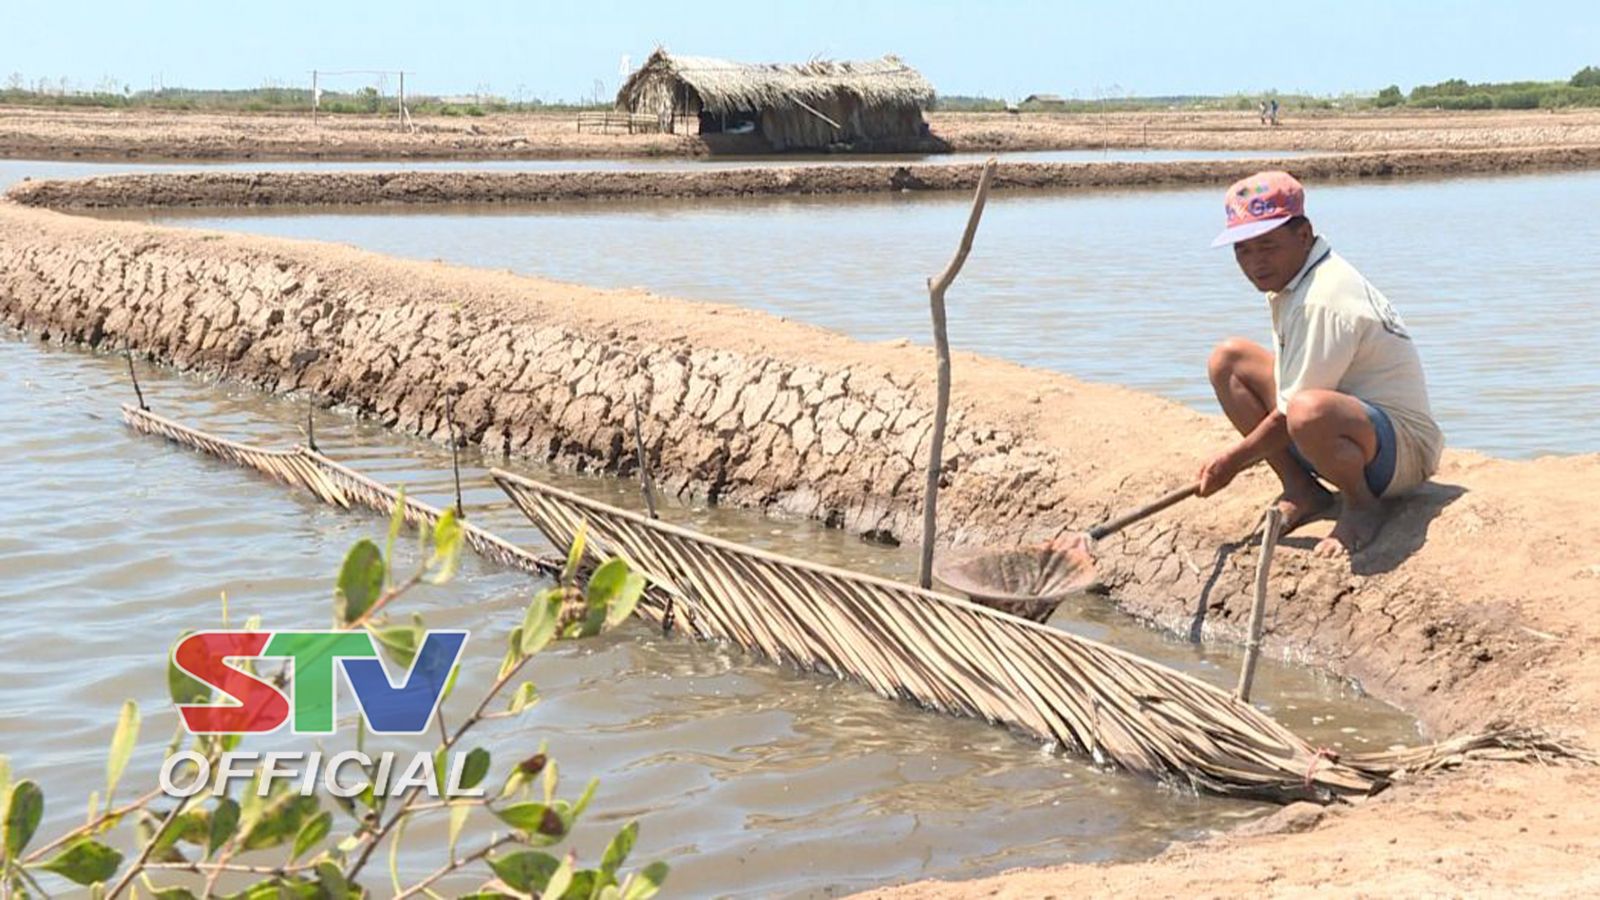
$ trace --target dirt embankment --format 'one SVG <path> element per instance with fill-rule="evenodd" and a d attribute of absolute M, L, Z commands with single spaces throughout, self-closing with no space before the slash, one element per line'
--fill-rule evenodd
<path fill-rule="evenodd" d="M 981 168 L 977 165 L 915 165 L 778 167 L 681 171 L 473 172 L 302 172 L 137 174 L 23 182 L 6 193 L 16 203 L 47 208 L 246 207 L 333 205 L 408 205 L 472 203 L 523 203 L 584 199 L 699 198 L 769 195 L 804 195 L 973 190 Z M 1600 167 L 1600 146 L 1449 151 L 1427 150 L 1276 159 L 1134 163 L 1003 163 L 998 168 L 994 186 L 1000 190 L 1068 190 L 1225 184 L 1266 168 L 1283 168 L 1308 181 L 1486 175 Z"/>
<path fill-rule="evenodd" d="M 53 159 L 237 160 L 244 159 L 513 159 L 599 157 L 699 156 L 722 150 L 758 152 L 761 144 L 747 140 L 719 147 L 698 136 L 579 133 L 572 112 L 500 114 L 477 117 L 420 116 L 415 131 L 402 130 L 392 117 L 324 116 L 314 125 L 308 113 L 294 115 L 131 110 L 0 107 L 0 157 Z M 931 132 L 954 150 L 972 152 L 1115 148 L 1222 150 L 1310 150 L 1366 152 L 1437 148 L 1466 149 L 1600 145 L 1600 110 L 1504 112 L 1433 112 L 1405 110 L 1356 113 L 1286 114 L 1279 128 L 1261 127 L 1252 112 L 1159 111 L 1098 114 L 928 113 Z"/>
<path fill-rule="evenodd" d="M 629 395 L 645 402 L 644 438 L 659 478 L 672 489 L 817 518 L 885 540 L 914 536 L 931 413 L 932 354 L 903 344 L 871 345 L 746 310 L 388 258 L 336 246 L 85 220 L 0 202 L 0 313 L 7 322 L 53 339 L 135 348 L 175 364 L 351 405 L 406 431 L 442 436 L 445 392 L 454 392 L 462 432 L 490 449 L 624 474 L 631 467 Z M 1588 740 L 1596 724 L 1599 627 L 1588 608 L 1600 583 L 1600 455 L 1513 462 L 1450 451 L 1434 484 L 1396 507 L 1394 523 L 1353 565 L 1311 559 L 1307 549 L 1328 523 L 1291 538 L 1275 565 L 1269 648 L 1309 655 L 1418 713 L 1439 734 L 1510 719 Z M 1185 848 L 1150 863 L 1051 870 L 945 889 L 953 897 L 1004 891 L 1030 896 L 1075 888 L 1168 894 L 1313 889 L 1471 892 L 1573 885 L 1596 876 L 1600 774 L 1584 769 L 1476 765 L 1335 814 L 1316 830 Z M 1065 525 L 1076 528 L 1191 479 L 1200 459 L 1228 438 L 1224 423 L 1146 394 L 961 354 L 941 505 L 943 535 L 958 543 L 1039 538 Z M 1269 474 L 1252 471 L 1221 497 L 1190 505 L 1107 542 L 1101 557 L 1118 603 L 1140 615 L 1207 638 L 1236 634 L 1247 610 L 1253 522 L 1274 491 Z"/>
<path fill-rule="evenodd" d="M 1286 110 L 1278 127 L 1262 126 L 1253 111 L 1233 112 L 1180 111 L 1054 114 L 933 113 L 928 116 L 932 130 L 958 150 L 978 152 L 1097 148 L 1193 150 L 1276 150 L 1374 152 L 1427 149 L 1474 149 L 1572 146 L 1600 144 L 1600 109 L 1460 112 L 1409 110 L 1303 113 Z"/>

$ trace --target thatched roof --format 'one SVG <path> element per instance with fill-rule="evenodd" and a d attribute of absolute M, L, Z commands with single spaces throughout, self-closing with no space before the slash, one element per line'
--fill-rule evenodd
<path fill-rule="evenodd" d="M 658 48 L 637 72 L 631 75 L 618 92 L 618 106 L 633 108 L 637 96 L 652 81 L 676 79 L 685 83 L 699 95 L 704 110 L 713 113 L 791 108 L 821 103 L 842 92 L 854 95 L 866 105 L 926 106 L 934 97 L 933 87 L 919 72 L 892 55 L 869 61 L 814 61 L 801 64 L 749 64 L 708 57 L 674 55 Z"/>

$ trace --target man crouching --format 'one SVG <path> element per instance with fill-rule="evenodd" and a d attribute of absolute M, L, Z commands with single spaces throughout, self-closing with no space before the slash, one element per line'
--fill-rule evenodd
<path fill-rule="evenodd" d="M 1263 172 L 1231 186 L 1226 199 L 1227 226 L 1212 246 L 1230 245 L 1247 280 L 1267 295 L 1277 353 L 1242 338 L 1229 338 L 1216 347 L 1209 360 L 1210 379 L 1223 410 L 1244 438 L 1204 463 L 1199 476 L 1200 497 L 1224 489 L 1239 472 L 1265 459 L 1283 482 L 1282 508 L 1286 532 L 1319 515 L 1334 501 L 1319 479 L 1338 489 L 1343 502 L 1334 530 L 1314 548 L 1317 556 L 1331 557 L 1355 552 L 1372 543 L 1384 522 L 1380 499 L 1397 496 L 1419 485 L 1437 470 L 1444 438 L 1431 414 L 1420 357 L 1404 325 L 1386 298 L 1318 236 L 1304 213 L 1304 190 L 1298 181 L 1285 172 Z"/>

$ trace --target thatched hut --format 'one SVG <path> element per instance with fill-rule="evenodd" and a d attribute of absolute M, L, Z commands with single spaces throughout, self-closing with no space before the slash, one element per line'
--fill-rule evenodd
<path fill-rule="evenodd" d="M 656 115 L 665 129 L 678 133 L 756 135 L 774 150 L 827 149 L 898 151 L 937 149 L 921 114 L 935 96 L 932 86 L 920 73 L 894 56 L 859 62 L 814 61 L 802 64 L 747 64 L 706 57 L 672 55 L 660 48 L 620 87 L 616 107 L 627 112 Z"/>

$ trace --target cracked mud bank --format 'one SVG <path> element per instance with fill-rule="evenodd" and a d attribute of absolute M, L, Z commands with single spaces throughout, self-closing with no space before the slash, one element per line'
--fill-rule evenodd
<path fill-rule="evenodd" d="M 982 166 L 945 164 L 899 165 L 872 165 L 744 168 L 694 171 L 467 172 L 431 171 L 363 172 L 247 172 L 134 174 L 20 183 L 6 194 L 18 204 L 56 209 L 311 206 L 380 206 L 473 203 L 525 203 L 572 200 L 892 193 L 916 191 L 971 191 Z M 1267 167 L 1289 170 L 1305 181 L 1486 175 L 1600 167 L 1600 145 L 1456 150 L 1411 150 L 1304 157 L 1162 162 L 1052 163 L 1007 162 L 999 165 L 993 187 L 999 190 L 1081 190 L 1226 184 Z"/>

